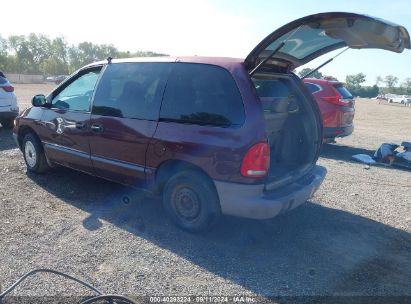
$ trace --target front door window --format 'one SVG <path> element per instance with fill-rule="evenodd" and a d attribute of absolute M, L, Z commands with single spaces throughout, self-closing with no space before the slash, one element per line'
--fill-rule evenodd
<path fill-rule="evenodd" d="M 89 112 L 91 100 L 101 69 L 90 70 L 76 79 L 67 86 L 52 99 L 52 107 L 57 109 L 74 111 Z"/>

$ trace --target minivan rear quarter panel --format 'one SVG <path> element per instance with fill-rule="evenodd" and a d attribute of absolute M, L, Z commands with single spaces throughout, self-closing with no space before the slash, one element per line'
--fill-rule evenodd
<path fill-rule="evenodd" d="M 199 167 L 207 173 L 214 180 L 227 180 L 234 182 L 250 184 L 257 183 L 262 183 L 262 181 L 243 177 L 240 173 L 242 159 L 246 152 L 254 143 L 266 141 L 263 114 L 253 87 L 246 70 L 241 62 L 230 59 L 213 58 L 207 59 L 202 58 L 201 63 L 214 65 L 224 68 L 231 74 L 237 86 L 243 101 L 245 120 L 242 126 L 237 127 L 224 127 L 160 121 L 155 134 L 148 147 L 147 154 L 147 166 L 158 169 L 167 162 L 173 160 L 186 161 Z M 180 62 L 195 62 L 195 58 L 190 58 L 185 60 L 181 58 Z M 154 181 L 155 173 L 147 176 L 149 180 Z"/>

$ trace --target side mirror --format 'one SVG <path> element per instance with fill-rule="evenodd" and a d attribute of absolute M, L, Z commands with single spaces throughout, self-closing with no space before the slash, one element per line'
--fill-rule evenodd
<path fill-rule="evenodd" d="M 35 95 L 32 99 L 32 105 L 35 107 L 40 107 L 45 105 L 47 101 L 45 95 L 41 94 L 37 95 Z"/>

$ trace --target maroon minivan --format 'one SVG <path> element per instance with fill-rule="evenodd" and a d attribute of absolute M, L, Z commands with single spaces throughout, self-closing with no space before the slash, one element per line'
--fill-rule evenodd
<path fill-rule="evenodd" d="M 40 173 L 57 164 L 138 188 L 144 188 L 163 196 L 164 208 L 178 226 L 191 231 L 204 230 L 221 214 L 258 219 L 270 218 L 299 206 L 312 196 L 325 177 L 326 169 L 316 165 L 322 141 L 322 121 L 316 102 L 297 76 L 291 72 L 296 68 L 325 53 L 345 46 L 355 48 L 379 48 L 397 52 L 410 47 L 409 36 L 405 28 L 371 17 L 349 13 L 324 13 L 306 17 L 287 24 L 264 39 L 245 59 L 190 57 L 172 57 L 111 60 L 91 64 L 77 71 L 47 96 L 35 95 L 32 101 L 33 107 L 22 112 L 16 120 L 14 136 L 23 153 L 29 171 Z"/>

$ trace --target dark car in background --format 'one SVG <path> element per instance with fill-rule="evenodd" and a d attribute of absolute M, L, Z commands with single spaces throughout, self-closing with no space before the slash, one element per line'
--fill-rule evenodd
<path fill-rule="evenodd" d="M 302 80 L 313 95 L 320 109 L 323 120 L 325 142 L 333 142 L 338 137 L 344 137 L 352 134 L 354 127 L 353 123 L 355 112 L 355 104 L 353 96 L 341 82 L 322 79 L 308 78 Z"/>
<path fill-rule="evenodd" d="M 66 75 L 58 75 L 56 76 L 50 76 L 46 78 L 46 81 L 49 82 L 54 82 L 55 84 L 59 84 L 63 82 L 68 76 Z"/>
<path fill-rule="evenodd" d="M 322 119 L 315 100 L 299 78 L 290 71 L 325 53 L 342 47 L 381 48 L 397 52 L 410 47 L 409 36 L 405 28 L 370 17 L 351 13 L 324 13 L 301 18 L 284 26 L 264 39 L 245 59 L 194 57 L 172 57 L 108 60 L 91 64 L 77 71 L 47 96 L 37 95 L 32 99 L 33 107 L 23 111 L 16 121 L 14 136 L 23 153 L 29 172 L 43 173 L 53 165 L 58 164 L 137 188 L 143 188 L 162 196 L 164 209 L 178 226 L 191 231 L 204 230 L 221 214 L 258 219 L 270 218 L 299 206 L 311 197 L 325 178 L 326 170 L 316 164 L 322 144 Z"/>

